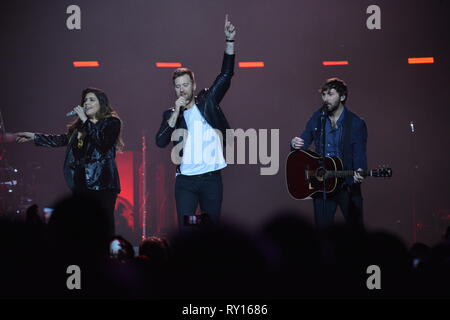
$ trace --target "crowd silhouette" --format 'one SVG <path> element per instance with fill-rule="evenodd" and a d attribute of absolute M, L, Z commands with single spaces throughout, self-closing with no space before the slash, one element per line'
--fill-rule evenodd
<path fill-rule="evenodd" d="M 2 257 L 0 267 L 1 299 L 153 299 L 157 300 L 200 299 L 268 299 L 275 300 L 298 299 L 406 299 L 450 298 L 450 228 L 432 247 L 417 242 L 409 248 L 395 235 L 384 232 L 353 229 L 349 225 L 337 224 L 328 229 L 319 231 L 299 217 L 298 212 L 282 208 L 257 232 L 250 232 L 229 224 L 192 226 L 192 232 L 180 234 L 175 232 L 167 238 L 153 236 L 143 240 L 136 253 L 130 242 L 119 235 L 110 240 L 105 223 L 105 214 L 94 200 L 80 196 L 71 196 L 57 202 L 48 223 L 42 222 L 36 205 L 29 207 L 23 222 L 4 218 L 0 220 L 0 245 Z M 70 290 L 67 285 L 68 274 L 67 267 L 77 265 L 81 271 L 81 288 Z M 379 266 L 381 277 L 381 289 L 368 289 L 367 280 L 370 276 L 366 269 L 372 265 Z"/>

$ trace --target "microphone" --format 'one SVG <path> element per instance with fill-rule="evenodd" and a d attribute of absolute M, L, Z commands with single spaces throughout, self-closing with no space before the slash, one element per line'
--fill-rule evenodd
<path fill-rule="evenodd" d="M 414 133 L 415 131 L 414 122 L 412 121 L 410 122 L 411 132 Z"/>
<path fill-rule="evenodd" d="M 67 117 L 73 116 L 78 114 L 73 110 L 71 111 L 66 114 L 66 118 Z M 82 107 L 83 109 L 85 108 L 83 107 Z"/>
<path fill-rule="evenodd" d="M 327 103 L 323 103 L 322 108 L 321 106 L 321 110 L 322 116 L 328 115 L 329 111 L 328 110 L 328 105 Z"/>
<path fill-rule="evenodd" d="M 182 106 L 181 106 L 179 110 L 179 114 L 178 117 L 183 117 L 184 115 L 185 109 L 186 111 L 186 106 L 184 105 Z"/>

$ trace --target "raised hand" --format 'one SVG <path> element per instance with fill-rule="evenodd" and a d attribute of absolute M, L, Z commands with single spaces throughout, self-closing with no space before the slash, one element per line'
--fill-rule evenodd
<path fill-rule="evenodd" d="M 234 25 L 228 20 L 228 14 L 226 14 L 225 21 L 225 28 L 224 26 L 225 31 L 225 35 L 227 40 L 234 40 L 236 33 L 236 29 Z"/>

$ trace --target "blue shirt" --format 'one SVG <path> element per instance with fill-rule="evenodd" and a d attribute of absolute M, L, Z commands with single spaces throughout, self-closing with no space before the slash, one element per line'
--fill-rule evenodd
<path fill-rule="evenodd" d="M 336 157 L 343 158 L 341 146 L 342 146 L 343 128 L 344 119 L 346 111 L 345 106 L 336 123 L 336 128 L 333 128 L 329 117 L 326 118 L 326 123 L 325 127 L 326 135 L 326 146 L 325 148 L 326 156 L 332 156 Z"/>

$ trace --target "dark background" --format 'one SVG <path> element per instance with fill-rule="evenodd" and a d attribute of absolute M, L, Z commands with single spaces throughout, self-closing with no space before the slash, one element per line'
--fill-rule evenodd
<path fill-rule="evenodd" d="M 322 103 L 317 90 L 327 77 L 336 76 L 343 78 L 349 86 L 348 107 L 366 120 L 369 132 L 368 157 L 371 169 L 385 163 L 394 169 L 393 179 L 367 179 L 364 184 L 365 221 L 368 228 L 392 231 L 408 242 L 413 241 L 413 206 L 417 216 L 417 241 L 436 243 L 449 221 L 444 219 L 449 214 L 448 173 L 450 168 L 448 117 L 450 85 L 449 1 L 340 1 L 256 0 L 242 1 L 196 0 L 68 1 L 11 1 L 0 5 L 0 31 L 2 47 L 0 51 L 1 89 L 0 109 L 8 132 L 27 131 L 63 134 L 68 120 L 64 114 L 79 103 L 82 89 L 91 85 L 105 90 L 124 122 L 123 135 L 127 149 L 139 157 L 141 136 L 145 135 L 148 142 L 147 180 L 149 209 L 148 233 L 166 233 L 176 226 L 173 193 L 174 167 L 170 162 L 170 148 L 158 149 L 153 141 L 160 124 L 162 111 L 173 105 L 175 97 L 171 81 L 172 68 L 155 68 L 155 62 L 179 62 L 195 71 L 198 88 L 208 87 L 219 71 L 224 47 L 223 23 L 226 12 L 237 28 L 236 47 L 237 61 L 265 61 L 265 68 L 244 69 L 237 67 L 230 89 L 221 105 L 233 128 L 257 128 L 280 129 L 280 170 L 276 176 L 260 176 L 260 165 L 230 165 L 223 174 L 224 187 L 223 219 L 254 231 L 274 215 L 278 208 L 295 208 L 301 216 L 312 220 L 312 202 L 295 201 L 288 195 L 284 180 L 284 165 L 290 139 L 300 133 L 310 115 Z M 35 175 L 37 197 L 40 207 L 49 206 L 68 191 L 61 174 L 65 149 L 51 150 L 27 145 L 5 144 L 7 161 L 27 176 Z M 366 8 L 373 3 L 381 7 L 381 30 L 368 30 Z M 71 3 L 81 7 L 81 30 L 68 30 L 66 9 Z M 74 68 L 71 63 L 76 60 L 99 60 L 101 68 Z M 407 57 L 435 57 L 435 64 L 408 65 Z M 349 66 L 322 66 L 323 60 L 349 60 Z M 410 120 L 415 122 L 416 134 L 410 132 Z M 336 219 L 343 220 L 339 212 Z"/>

